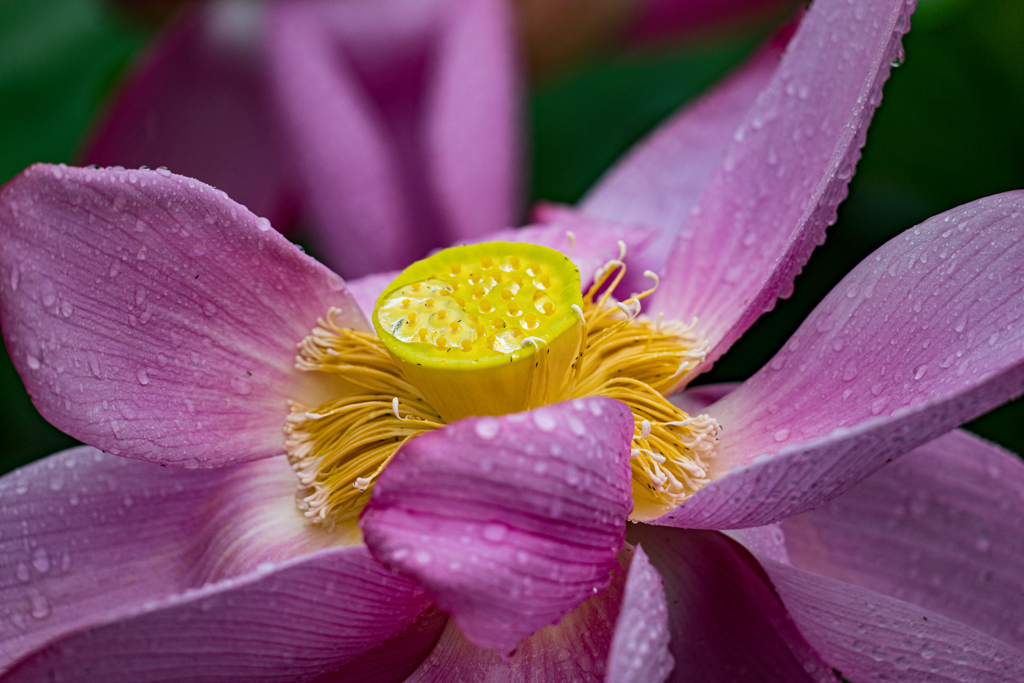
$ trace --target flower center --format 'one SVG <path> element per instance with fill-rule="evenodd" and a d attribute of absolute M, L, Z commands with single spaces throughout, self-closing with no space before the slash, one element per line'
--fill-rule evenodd
<path fill-rule="evenodd" d="M 404 375 L 418 388 L 446 422 L 472 415 L 502 415 L 566 399 L 574 384 L 573 366 L 579 357 L 584 336 L 579 273 L 569 258 L 552 249 L 531 244 L 495 242 L 446 249 L 409 267 L 380 295 L 372 320 L 379 337 L 401 367 Z"/>
<path fill-rule="evenodd" d="M 299 345 L 298 369 L 339 375 L 346 384 L 338 397 L 314 409 L 292 402 L 285 426 L 287 453 L 299 479 L 298 506 L 311 521 L 355 525 L 376 478 L 404 442 L 416 435 L 469 415 L 501 415 L 577 397 L 599 395 L 623 401 L 634 414 L 635 428 L 631 456 L 635 519 L 653 519 L 687 498 L 709 481 L 708 468 L 717 440 L 718 424 L 707 415 L 688 416 L 666 398 L 704 358 L 707 346 L 693 321 L 690 325 L 641 317 L 641 301 L 657 288 L 657 275 L 652 288 L 618 303 L 610 296 L 625 274 L 624 253 L 600 269 L 587 293 L 581 296 L 579 272 L 566 256 L 547 247 L 518 243 L 488 243 L 446 249 L 405 269 L 379 298 L 372 317 L 377 336 L 335 326 L 336 309 Z"/>

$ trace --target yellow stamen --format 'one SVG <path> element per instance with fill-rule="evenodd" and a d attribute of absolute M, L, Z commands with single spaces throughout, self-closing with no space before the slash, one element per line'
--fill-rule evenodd
<path fill-rule="evenodd" d="M 355 524 L 359 512 L 368 500 L 373 481 L 398 449 L 408 438 L 441 426 L 443 422 L 418 391 L 406 381 L 382 343 L 374 335 L 338 327 L 333 321 L 340 311 L 332 308 L 316 330 L 299 345 L 298 369 L 338 374 L 345 384 L 340 396 L 319 406 L 313 411 L 293 401 L 284 427 L 288 457 L 299 478 L 298 506 L 310 521 Z"/>

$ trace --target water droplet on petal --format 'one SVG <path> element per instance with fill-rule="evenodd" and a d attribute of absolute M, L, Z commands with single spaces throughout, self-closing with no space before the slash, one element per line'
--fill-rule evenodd
<path fill-rule="evenodd" d="M 501 425 L 499 421 L 493 418 L 485 417 L 478 420 L 474 426 L 474 430 L 478 437 L 487 440 L 491 440 L 499 433 Z"/>
<path fill-rule="evenodd" d="M 487 540 L 493 542 L 499 542 L 505 539 L 508 533 L 508 527 L 500 523 L 492 523 L 485 525 L 483 531 L 483 537 Z"/>
<path fill-rule="evenodd" d="M 533 420 L 537 427 L 544 432 L 553 432 L 557 426 L 557 423 L 554 417 L 546 411 L 539 410 L 532 413 Z"/>
<path fill-rule="evenodd" d="M 32 558 L 32 565 L 39 573 L 46 573 L 50 568 L 50 560 L 47 552 L 44 548 L 40 547 L 34 551 Z"/>
<path fill-rule="evenodd" d="M 30 613 L 32 617 L 38 620 L 45 619 L 52 612 L 48 601 L 45 596 L 38 593 L 33 593 L 29 595 L 30 609 Z"/>

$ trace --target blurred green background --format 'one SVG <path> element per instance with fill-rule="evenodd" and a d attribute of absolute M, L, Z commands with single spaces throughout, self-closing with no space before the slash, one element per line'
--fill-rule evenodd
<path fill-rule="evenodd" d="M 977 198 L 1024 186 L 1024 3 L 1020 0 L 920 0 L 911 33 L 904 40 L 908 61 L 894 72 L 868 135 L 868 143 L 838 221 L 796 282 L 796 293 L 761 319 L 701 382 L 743 380 L 767 362 L 817 303 L 857 263 L 892 236 L 930 216 Z M 642 51 L 608 53 L 531 87 L 530 97 L 532 198 L 573 203 L 623 151 L 679 106 L 702 91 L 747 56 L 773 28 L 767 25 Z M 154 29 L 134 23 L 98 0 L 0 0 L 0 183 L 35 161 L 72 162 L 82 137 L 132 60 L 154 36 Z M 34 410 L 7 356 L 0 358 L 0 473 L 76 442 L 47 424 Z M 1017 400 L 969 424 L 969 429 L 1024 455 L 1024 402 Z"/>

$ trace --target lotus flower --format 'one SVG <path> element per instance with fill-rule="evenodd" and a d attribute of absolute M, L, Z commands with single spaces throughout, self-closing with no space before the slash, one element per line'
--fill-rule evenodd
<path fill-rule="evenodd" d="M 771 362 L 739 387 L 697 388 L 652 404 L 684 420 L 638 420 L 635 395 L 619 401 L 596 390 L 520 412 L 443 421 L 410 384 L 396 403 L 380 392 L 358 400 L 387 440 L 417 430 L 375 475 L 359 526 L 331 511 L 319 522 L 307 515 L 323 502 L 304 485 L 301 444 L 357 452 L 351 439 L 294 441 L 351 395 L 344 382 L 398 380 L 362 312 L 391 301 L 393 274 L 345 283 L 220 191 L 168 171 L 85 169 L 38 165 L 8 183 L 0 196 L 0 318 L 10 354 L 42 414 L 87 444 L 23 468 L 1 479 L 6 678 L 16 680 L 328 680 L 731 680 L 753 676 L 769 680 L 1014 680 L 1023 676 L 1019 533 L 1024 465 L 995 447 L 951 428 L 1020 393 L 1024 379 L 1023 272 L 1024 192 L 985 198 L 931 219 L 885 245 L 845 277 Z M 568 249 L 585 278 L 604 262 L 595 282 L 646 266 L 661 275 L 659 287 L 613 306 L 605 291 L 576 304 L 585 327 L 644 334 L 681 358 L 688 343 L 695 362 L 649 382 L 674 388 L 713 361 L 790 283 L 835 214 L 913 6 L 902 2 L 817 0 L 786 48 L 774 42 L 732 78 L 639 145 L 576 209 L 544 208 L 542 225 L 494 236 Z M 691 457 L 665 437 L 661 453 L 650 447 L 656 434 L 694 437 L 694 424 L 703 424 L 704 468 L 689 460 L 692 490 L 652 519 L 650 499 L 674 491 L 665 471 Z M 512 351 L 512 365 L 539 363 L 556 338 Z M 699 321 L 687 331 L 636 316 L 641 304 L 647 313 Z M 365 363 L 336 374 L 359 339 Z M 656 364 L 646 350 L 629 366 L 646 373 Z M 649 523 L 626 526 L 638 500 Z"/>

